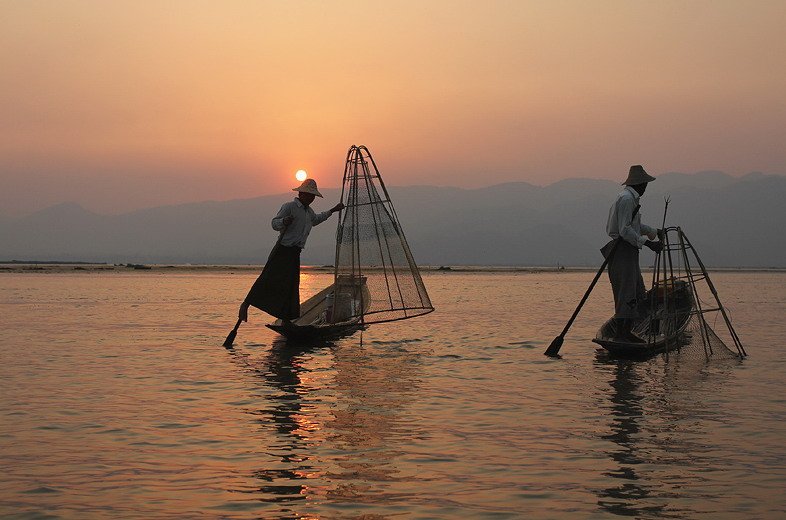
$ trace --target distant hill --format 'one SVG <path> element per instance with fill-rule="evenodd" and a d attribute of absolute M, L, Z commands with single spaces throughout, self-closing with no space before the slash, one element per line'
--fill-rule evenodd
<path fill-rule="evenodd" d="M 389 187 L 389 191 L 416 259 L 420 264 L 457 265 L 594 266 L 600 262 L 598 250 L 605 242 L 604 226 L 609 206 L 621 188 L 619 184 L 606 180 L 568 179 L 543 187 L 522 183 L 509 183 L 478 189 L 425 186 Z M 21 218 L 0 219 L 0 260 L 18 259 L 156 263 L 264 263 L 277 234 L 270 228 L 270 219 L 291 194 L 218 202 L 205 202 L 152 208 L 119 215 L 98 215 L 73 204 L 60 204 Z M 708 265 L 728 267 L 786 267 L 786 243 L 778 235 L 786 220 L 786 177 L 756 173 L 738 178 L 719 172 L 704 172 L 691 175 L 672 173 L 659 176 L 643 197 L 641 213 L 645 222 L 658 227 L 662 217 L 664 193 L 672 196 L 667 224 L 682 226 Z M 333 264 L 336 216 L 313 230 L 302 259 L 305 264 Z M 330 207 L 340 197 L 337 190 L 324 190 L 325 198 L 314 203 L 317 211 Z"/>

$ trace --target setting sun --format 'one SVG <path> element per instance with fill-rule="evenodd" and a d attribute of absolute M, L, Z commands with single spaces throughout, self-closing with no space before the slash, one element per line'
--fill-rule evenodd
<path fill-rule="evenodd" d="M 296 172 L 295 176 L 298 181 L 304 181 L 308 176 L 306 171 L 301 169 Z"/>

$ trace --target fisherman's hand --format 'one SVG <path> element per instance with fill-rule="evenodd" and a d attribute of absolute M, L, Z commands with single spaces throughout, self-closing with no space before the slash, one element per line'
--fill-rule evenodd
<path fill-rule="evenodd" d="M 655 240 L 657 237 L 658 236 L 656 231 L 652 231 L 654 232 L 647 233 L 647 237 L 651 240 Z"/>
<path fill-rule="evenodd" d="M 660 253 L 663 249 L 663 243 L 661 242 L 655 242 L 648 240 L 643 244 L 646 246 L 654 252 L 656 253 Z"/>
<path fill-rule="evenodd" d="M 285 217 L 283 217 L 282 222 L 284 226 L 288 226 L 289 225 L 293 222 L 294 218 L 293 216 L 289 215 Z"/>
<path fill-rule="evenodd" d="M 330 213 L 334 213 L 343 210 L 345 207 L 345 205 L 341 202 L 329 210 L 332 212 Z"/>

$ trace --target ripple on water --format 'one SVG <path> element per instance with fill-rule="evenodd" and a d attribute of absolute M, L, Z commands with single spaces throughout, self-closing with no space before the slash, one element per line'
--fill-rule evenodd
<path fill-rule="evenodd" d="M 22 491 L 22 493 L 27 494 L 52 494 L 61 493 L 60 490 L 49 487 L 44 486 L 40 486 L 33 489 Z"/>
<path fill-rule="evenodd" d="M 258 312 L 240 330 L 234 349 L 220 347 L 237 308 L 226 295 L 245 293 L 253 275 L 82 275 L 0 275 L 0 338 L 12 341 L 9 330 L 24 335 L 25 352 L 0 349 L 0 439 L 0 462 L 0 516 L 86 518 L 498 518 L 613 517 L 664 518 L 779 517 L 786 508 L 783 490 L 786 480 L 783 337 L 786 275 L 735 273 L 714 277 L 722 298 L 733 281 L 734 319 L 752 356 L 746 362 L 708 365 L 655 359 L 640 363 L 620 362 L 598 353 L 589 340 L 610 312 L 610 293 L 594 294 L 566 338 L 559 361 L 541 354 L 563 325 L 593 273 L 424 275 L 438 312 L 413 320 L 379 325 L 334 343 L 293 346 L 278 341 Z M 329 282 L 327 275 L 310 273 L 303 280 L 304 296 Z M 66 303 L 78 297 L 81 307 Z"/>

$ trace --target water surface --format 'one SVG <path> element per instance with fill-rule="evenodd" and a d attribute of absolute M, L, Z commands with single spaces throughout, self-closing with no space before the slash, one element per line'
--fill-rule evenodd
<path fill-rule="evenodd" d="M 422 318 L 377 326 L 336 343 L 293 348 L 263 326 L 268 320 L 258 311 L 240 330 L 234 351 L 220 347 L 235 318 L 237 303 L 255 278 L 254 273 L 151 273 L 0 274 L 0 515 L 28 518 L 534 518 L 613 518 L 780 518 L 786 510 L 786 417 L 783 350 L 786 275 L 774 273 L 720 273 L 713 277 L 751 357 L 744 361 L 658 358 L 638 363 L 610 360 L 589 341 L 612 307 L 605 279 L 568 335 L 561 360 L 546 359 L 541 352 L 561 329 L 590 280 L 593 273 L 427 273 L 424 278 L 437 311 Z M 303 297 L 329 284 L 328 273 L 304 275 Z"/>

